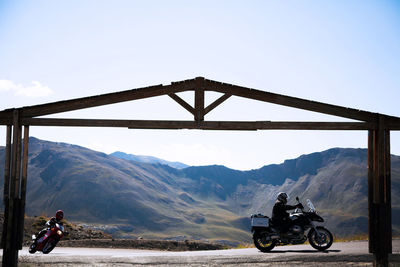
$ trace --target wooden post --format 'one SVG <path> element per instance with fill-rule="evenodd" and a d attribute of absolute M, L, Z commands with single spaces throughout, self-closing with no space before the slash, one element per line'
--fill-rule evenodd
<path fill-rule="evenodd" d="M 369 130 L 368 153 L 368 176 L 369 194 L 368 198 L 369 216 L 369 251 L 374 254 L 374 266 L 388 266 L 388 254 L 392 252 L 392 237 L 391 214 L 391 181 L 390 158 L 390 134 L 389 130 L 385 129 L 385 124 L 383 116 L 380 116 L 377 130 Z"/>
<path fill-rule="evenodd" d="M 5 210 L 4 213 L 4 219 L 2 237 L 1 244 L 1 248 L 5 247 L 7 232 L 7 225 L 9 209 L 8 205 L 9 201 L 9 195 L 10 169 L 11 147 L 11 143 L 12 127 L 11 125 L 7 125 L 6 139 L 5 156 L 5 162 L 4 181 L 4 185 L 3 202 Z"/>
<path fill-rule="evenodd" d="M 29 126 L 24 126 L 24 137 L 22 161 L 22 177 L 21 181 L 20 200 L 18 227 L 17 231 L 19 235 L 18 242 L 18 249 L 21 250 L 22 248 L 24 232 L 24 225 L 25 207 L 26 193 L 27 177 L 28 161 L 28 157 L 29 135 Z"/>
<path fill-rule="evenodd" d="M 389 130 L 385 130 L 385 186 L 384 184 L 385 192 L 385 197 L 384 195 L 385 205 L 386 211 L 385 212 L 387 216 L 386 223 L 386 237 L 388 238 L 387 245 L 386 243 L 388 253 L 392 253 L 392 220 L 391 193 L 391 164 L 390 141 L 390 132 Z"/>
<path fill-rule="evenodd" d="M 17 241 L 18 235 L 17 230 L 19 210 L 19 196 L 15 193 L 19 193 L 19 187 L 20 187 L 18 174 L 20 174 L 21 153 L 21 148 L 17 146 L 21 146 L 21 130 L 19 112 L 16 108 L 13 113 L 13 136 L 11 166 L 11 170 L 8 203 L 7 218 L 7 222 L 5 222 L 6 230 L 6 235 L 3 246 L 3 251 L 2 266 L 12 267 L 16 267 L 18 263 L 18 250 Z"/>
<path fill-rule="evenodd" d="M 376 224 L 377 218 L 373 203 L 373 199 L 374 195 L 373 193 L 374 177 L 374 154 L 375 156 L 374 149 L 375 131 L 369 129 L 368 134 L 368 209 L 369 215 L 368 219 L 369 241 L 369 253 L 375 253 L 375 245 L 377 241 L 375 239 L 374 229 Z"/>

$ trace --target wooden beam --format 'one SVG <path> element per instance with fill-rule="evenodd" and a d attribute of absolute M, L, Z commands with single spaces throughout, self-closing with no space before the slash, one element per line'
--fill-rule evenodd
<path fill-rule="evenodd" d="M 207 114 L 212 110 L 229 98 L 233 95 L 227 94 L 225 94 L 219 98 L 212 103 L 206 107 L 204 113 Z"/>
<path fill-rule="evenodd" d="M 170 94 L 167 95 L 169 96 L 174 100 L 188 111 L 194 115 L 195 113 L 195 109 L 189 104 L 184 100 L 174 93 Z"/>
<path fill-rule="evenodd" d="M 320 102 L 313 101 L 277 94 L 229 84 L 223 83 L 205 79 L 205 87 L 209 90 L 230 94 L 250 99 L 272 103 L 316 112 L 331 115 L 358 120 L 372 122 L 377 122 L 377 114 L 365 111 L 333 105 Z"/>
<path fill-rule="evenodd" d="M 8 124 L 6 131 L 6 138 L 5 157 L 5 161 L 4 180 L 4 193 L 3 195 L 4 203 L 9 196 L 9 192 L 10 172 L 10 168 L 11 148 L 11 143 L 12 127 L 9 125 Z"/>
<path fill-rule="evenodd" d="M 17 131 L 18 136 L 17 137 L 17 152 L 16 150 L 17 155 L 15 169 L 16 167 L 15 174 L 15 197 L 18 198 L 19 198 L 20 191 L 21 175 L 21 156 L 22 136 L 22 127 L 23 126 L 19 125 Z"/>
<path fill-rule="evenodd" d="M 105 94 L 62 101 L 39 105 L 26 107 L 22 108 L 22 117 L 33 117 L 76 110 L 105 105 L 119 103 L 127 101 L 142 99 L 152 97 L 191 90 L 194 90 L 195 84 L 194 79 L 163 86 L 164 85 L 158 85 L 112 93 Z"/>
<path fill-rule="evenodd" d="M 384 160 L 385 164 L 384 175 L 384 192 L 385 212 L 386 218 L 385 233 L 386 239 L 388 239 L 391 241 L 386 241 L 386 249 L 388 253 L 392 253 L 392 220 L 391 197 L 391 165 L 390 142 L 390 131 L 385 130 L 384 134 L 385 144 L 385 151 Z"/>
<path fill-rule="evenodd" d="M 21 161 L 17 159 L 20 158 L 20 148 L 18 148 L 19 143 L 20 132 L 21 128 L 19 123 L 19 110 L 15 109 L 14 112 L 13 134 L 12 147 L 11 168 L 10 189 L 10 199 L 12 199 L 16 198 L 16 193 L 19 189 L 16 188 L 20 186 L 18 185 L 17 184 L 17 177 L 18 169 L 17 163 Z"/>
<path fill-rule="evenodd" d="M 15 109 L 5 109 L 7 110 L 0 111 L 0 121 L 1 123 L 2 119 L 9 119 L 13 117 L 13 110 Z M 12 124 L 12 119 L 10 123 L 7 124 L 10 125 Z"/>
<path fill-rule="evenodd" d="M 371 123 L 357 122 L 282 122 L 260 121 L 203 121 L 200 124 L 194 121 L 178 121 L 156 120 L 110 120 L 88 119 L 64 119 L 42 118 L 27 118 L 22 120 L 23 125 L 42 126 L 59 126 L 82 127 L 117 127 L 141 129 L 192 129 L 215 130 L 366 130 L 375 128 L 375 124 Z"/>
<path fill-rule="evenodd" d="M 200 77 L 199 77 L 194 81 L 196 82 L 195 95 L 195 104 L 194 102 L 195 109 L 194 120 L 198 122 L 204 121 L 205 110 L 204 109 L 204 78 Z"/>
<path fill-rule="evenodd" d="M 8 118 L 0 118 L 0 125 L 12 125 L 13 121 L 12 116 Z"/>
<path fill-rule="evenodd" d="M 18 222 L 18 229 L 17 231 L 19 235 L 18 240 L 18 249 L 22 250 L 24 231 L 24 223 L 26 195 L 27 178 L 28 164 L 28 157 L 29 135 L 29 126 L 24 126 L 23 152 L 22 155 L 22 176 L 21 180 L 20 201 L 20 206 L 19 208 L 20 210 Z"/>
<path fill-rule="evenodd" d="M 140 99 L 192 90 L 196 88 L 203 88 L 197 91 L 197 99 L 198 103 L 197 110 L 195 103 L 196 116 L 197 120 L 201 121 L 204 115 L 221 103 L 216 102 L 210 105 L 205 109 L 201 107 L 201 96 L 205 94 L 200 92 L 203 90 L 218 92 L 228 94 L 219 100 L 222 102 L 227 95 L 232 95 L 238 96 L 250 99 L 277 104 L 316 112 L 331 115 L 358 120 L 377 123 L 380 114 L 318 102 L 253 89 L 235 85 L 223 83 L 205 79 L 201 77 L 178 82 L 172 82 L 171 85 L 159 85 L 94 96 L 56 102 L 40 105 L 25 107 L 21 109 L 21 117 L 34 117 L 75 110 Z M 400 130 L 400 118 L 392 116 L 385 115 L 385 127 L 390 130 Z M 12 116 L 13 109 L 0 111 L 0 125 L 7 125 L 12 124 Z M 188 109 L 188 105 L 183 106 Z"/>
<path fill-rule="evenodd" d="M 400 122 L 396 122 L 393 121 L 389 122 L 386 124 L 385 125 L 385 130 L 396 130 L 396 131 L 400 130 Z"/>
<path fill-rule="evenodd" d="M 1 248 L 5 248 L 8 226 L 7 228 L 8 223 L 9 211 L 10 183 L 10 175 L 11 153 L 11 144 L 12 126 L 8 125 L 7 127 L 6 136 L 5 158 L 4 180 L 3 205 L 4 203 L 4 218 L 2 236 L 1 244 Z"/>
<path fill-rule="evenodd" d="M 374 196 L 374 168 L 375 170 L 374 164 L 375 160 L 374 159 L 375 155 L 374 150 L 375 130 L 369 130 L 368 133 L 368 215 L 368 227 L 369 239 L 368 237 L 369 245 L 369 252 L 373 254 L 376 250 L 375 246 L 376 242 L 376 238 L 375 227 L 377 219 L 377 215 L 375 209 L 373 200 Z"/>
<path fill-rule="evenodd" d="M 369 248 L 370 252 L 374 253 L 374 266 L 388 266 L 388 256 L 392 251 L 391 204 L 391 198 L 390 159 L 390 136 L 389 131 L 385 130 L 385 117 L 380 115 L 379 120 L 378 128 L 374 130 L 369 131 L 368 173 L 368 187 L 369 227 Z"/>
<path fill-rule="evenodd" d="M 13 132 L 12 155 L 11 164 L 10 187 L 10 192 L 8 202 L 7 222 L 5 224 L 7 225 L 5 242 L 3 245 L 3 249 L 2 266 L 8 266 L 12 267 L 17 266 L 18 260 L 18 251 L 17 240 L 18 236 L 17 229 L 19 210 L 19 200 L 18 196 L 15 192 L 19 192 L 19 185 L 17 182 L 17 175 L 20 164 L 18 167 L 17 164 L 21 161 L 17 159 L 21 157 L 21 155 L 17 153 L 21 150 L 17 148 L 21 143 L 20 136 L 21 138 L 20 114 L 18 109 L 13 110 Z"/>
<path fill-rule="evenodd" d="M 375 123 L 363 123 L 355 122 L 360 131 L 361 130 L 375 129 L 378 127 L 373 124 Z M 400 125 L 398 126 L 393 125 L 395 124 L 387 124 L 389 125 L 385 125 L 385 130 L 394 131 L 399 131 L 400 129 Z M 115 125 L 119 125 L 119 122 L 123 120 L 113 120 L 116 122 L 115 124 L 108 122 L 112 120 L 105 120 L 103 121 L 108 121 L 107 124 L 109 124 L 111 128 L 112 127 L 126 127 L 124 126 L 113 126 Z M 0 125 L 9 125 L 11 120 L 13 119 L 0 119 Z M 29 118 L 21 120 L 25 123 L 24 124 L 28 125 L 31 123 L 27 123 L 29 120 Z M 207 109 L 211 106 L 211 105 L 206 108 L 205 109 L 205 114 L 211 111 Z M 45 126 L 58 126 L 56 125 L 42 125 Z M 331 122 L 320 122 L 323 123 L 327 123 L 329 124 Z M 80 126 L 80 124 L 76 125 L 70 125 L 73 126 Z M 342 130 L 346 130 L 346 125 Z M 58 125 L 61 126 L 68 126 L 66 125 Z M 316 127 L 315 130 L 318 130 L 318 127 Z M 366 125 L 367 127 L 362 126 L 362 125 Z M 101 122 L 101 119 L 97 120 Z M 100 126 L 103 127 L 108 127 L 106 126 Z M 357 130 L 355 129 L 349 129 L 352 130 Z M 51 120 L 53 119 L 49 119 L 47 120 Z M 347 125 L 351 125 L 351 123 Z M 87 126 L 91 126 L 93 125 L 89 125 Z M 341 121 L 340 124 L 342 124 Z M 194 113 L 194 108 L 193 111 Z M 73 120 L 75 119 L 70 119 Z M 84 126 L 86 125 L 81 125 Z M 223 130 L 225 129 L 220 129 Z"/>

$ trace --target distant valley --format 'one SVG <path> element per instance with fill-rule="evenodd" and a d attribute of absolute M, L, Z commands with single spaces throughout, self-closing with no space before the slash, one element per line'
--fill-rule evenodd
<path fill-rule="evenodd" d="M 367 149 L 355 149 L 335 148 L 289 160 L 281 164 L 268 165 L 256 170 L 240 171 L 217 165 L 194 167 L 188 167 L 180 163 L 172 163 L 151 157 L 132 159 L 133 155 L 118 153 L 109 155 L 71 144 L 44 141 L 30 137 L 26 213 L 31 216 L 38 215 L 51 215 L 58 209 L 63 209 L 68 220 L 93 225 L 117 237 L 132 237 L 210 240 L 224 242 L 251 242 L 249 214 L 254 213 L 263 213 L 269 216 L 278 191 L 288 192 L 291 197 L 290 202 L 294 203 L 294 197 L 299 196 L 304 203 L 307 198 L 311 199 L 317 209 L 326 219 L 326 225 L 338 236 L 343 236 L 366 233 L 368 228 L 367 189 Z M 400 157 L 392 155 L 392 213 L 394 234 L 400 234 Z M 0 190 L 3 190 L 4 168 L 4 147 L 0 147 Z"/>

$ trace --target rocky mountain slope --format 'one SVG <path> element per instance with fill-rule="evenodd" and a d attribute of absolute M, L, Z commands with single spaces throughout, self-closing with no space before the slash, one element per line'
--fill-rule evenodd
<path fill-rule="evenodd" d="M 123 159 L 70 144 L 43 141 L 30 137 L 27 198 L 26 211 L 28 215 L 50 215 L 60 208 L 64 210 L 68 220 L 90 224 L 117 237 L 154 237 L 161 238 L 225 240 L 246 242 L 250 240 L 249 225 L 249 214 L 254 213 L 263 213 L 269 215 L 278 191 L 287 191 L 292 198 L 289 202 L 294 202 L 295 195 L 304 200 L 310 198 L 319 211 L 327 220 L 327 225 L 338 236 L 365 233 L 367 229 L 367 166 L 365 149 L 346 149 L 336 148 L 286 161 L 278 165 L 269 165 L 257 170 L 239 171 L 216 165 L 178 169 L 166 165 L 143 163 Z M 392 156 L 392 181 L 393 229 L 398 234 L 400 229 L 400 157 Z M 3 190 L 4 164 L 4 148 L 0 148 L 0 190 Z"/>
<path fill-rule="evenodd" d="M 190 166 L 180 162 L 173 162 L 164 160 L 156 157 L 151 156 L 137 155 L 129 154 L 122 152 L 118 151 L 113 153 L 109 155 L 119 158 L 137 162 L 155 164 L 160 164 L 167 165 L 174 168 L 181 169 L 185 168 Z"/>

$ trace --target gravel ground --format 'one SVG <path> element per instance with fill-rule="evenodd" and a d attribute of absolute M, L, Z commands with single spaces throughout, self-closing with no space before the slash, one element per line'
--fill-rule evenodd
<path fill-rule="evenodd" d="M 20 252 L 20 262 L 19 266 L 41 266 L 45 267 L 84 266 L 183 266 L 303 266 L 372 266 L 373 255 L 368 253 L 368 242 L 347 242 L 345 243 L 334 243 L 332 247 L 326 252 L 319 252 L 306 245 L 302 245 L 278 247 L 269 253 L 262 253 L 253 248 L 203 251 L 192 251 L 176 252 L 147 250 L 96 248 L 57 248 L 47 256 L 40 253 L 32 255 L 28 253 L 26 248 Z M 393 240 L 393 254 L 390 255 L 390 266 L 400 266 L 400 240 Z"/>

